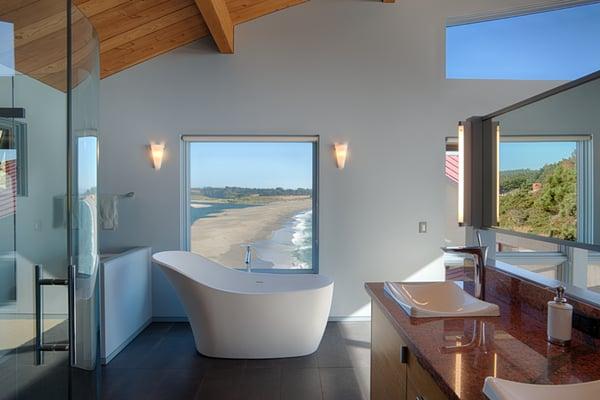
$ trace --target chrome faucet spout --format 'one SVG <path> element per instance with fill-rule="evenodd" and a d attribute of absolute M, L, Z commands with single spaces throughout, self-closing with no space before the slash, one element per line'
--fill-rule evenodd
<path fill-rule="evenodd" d="M 248 245 L 246 247 L 245 259 L 244 264 L 245 262 L 246 270 L 247 272 L 251 272 L 251 266 L 252 258 L 251 247 L 252 246 Z"/>
<path fill-rule="evenodd" d="M 440 248 L 446 253 L 461 254 L 467 254 L 473 256 L 475 261 L 474 276 L 475 289 L 474 290 L 474 296 L 479 299 L 483 300 L 485 293 L 485 267 L 487 260 L 487 256 L 488 246 L 459 246 L 457 247 L 444 247 Z"/>

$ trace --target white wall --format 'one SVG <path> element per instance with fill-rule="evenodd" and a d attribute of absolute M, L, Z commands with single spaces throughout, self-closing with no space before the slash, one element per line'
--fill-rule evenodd
<path fill-rule="evenodd" d="M 287 132 L 321 134 L 321 272 L 336 279 L 332 316 L 368 316 L 368 298 L 362 286 L 365 281 L 442 278 L 439 247 L 445 244 L 447 187 L 444 174 L 444 137 L 454 134 L 457 121 L 471 115 L 487 113 L 556 85 L 556 82 L 456 81 L 444 80 L 445 18 L 501 10 L 539 1 L 516 0 L 403 0 L 393 4 L 359 0 L 315 0 L 236 27 L 236 55 L 219 55 L 209 39 L 177 50 L 110 77 L 101 82 L 101 150 L 100 185 L 104 193 L 136 192 L 136 199 L 121 202 L 119 231 L 101 233 L 104 248 L 139 245 L 153 246 L 154 251 L 180 248 L 180 134 L 189 133 Z M 183 316 L 183 311 L 166 279 L 154 270 L 154 316 Z M 166 141 L 168 156 L 159 172 L 152 170 L 145 146 L 152 140 Z M 336 170 L 329 148 L 337 139 L 350 141 L 351 157 L 344 171 Z M 418 234 L 418 221 L 429 221 L 429 233 Z"/>

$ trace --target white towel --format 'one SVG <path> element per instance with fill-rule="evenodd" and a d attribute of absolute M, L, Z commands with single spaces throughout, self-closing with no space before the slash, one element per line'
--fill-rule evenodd
<path fill-rule="evenodd" d="M 108 197 L 101 197 L 99 210 L 100 218 L 102 229 L 107 230 L 116 230 L 118 226 L 118 196 L 110 196 Z"/>

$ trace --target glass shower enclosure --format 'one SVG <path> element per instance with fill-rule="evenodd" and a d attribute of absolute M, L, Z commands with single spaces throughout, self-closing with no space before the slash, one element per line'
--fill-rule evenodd
<path fill-rule="evenodd" d="M 0 399 L 72 398 L 73 371 L 95 369 L 98 344 L 98 267 L 97 198 L 99 50 L 97 36 L 92 26 L 80 11 L 69 2 L 61 0 L 20 1 L 0 0 Z M 84 398 L 95 398 L 90 392 Z"/>

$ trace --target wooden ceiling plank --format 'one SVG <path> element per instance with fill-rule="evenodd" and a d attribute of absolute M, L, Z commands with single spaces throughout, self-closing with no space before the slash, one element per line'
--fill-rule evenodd
<path fill-rule="evenodd" d="M 234 26 L 225 0 L 195 0 L 195 1 L 210 32 L 220 52 L 230 54 L 234 52 Z"/>
<path fill-rule="evenodd" d="M 14 11 L 24 7 L 30 4 L 37 2 L 39 0 L 2 0 L 2 8 L 0 12 L 0 19 L 5 21 L 4 15 L 8 14 Z"/>
<path fill-rule="evenodd" d="M 79 1 L 75 0 L 74 4 L 81 12 L 89 18 L 93 16 L 122 5 L 130 2 L 133 0 L 95 0 Z"/>
<path fill-rule="evenodd" d="M 19 47 L 39 39 L 65 27 L 67 23 L 67 16 L 65 12 L 61 12 L 48 17 L 44 19 L 15 30 L 14 34 L 15 40 L 15 47 Z"/>
<path fill-rule="evenodd" d="M 44 65 L 51 63 L 66 57 L 66 50 L 67 30 L 64 28 L 25 45 L 18 47 L 15 52 L 15 69 L 22 73 L 27 74 L 40 68 Z"/>
<path fill-rule="evenodd" d="M 101 78 L 104 78 L 152 58 L 194 41 L 209 34 L 208 28 L 199 16 L 194 16 L 140 38 L 101 54 Z"/>
<path fill-rule="evenodd" d="M 158 30 L 177 23 L 188 18 L 195 16 L 201 19 L 200 12 L 195 4 L 192 5 L 167 15 L 123 33 L 104 40 L 101 43 L 101 52 L 106 52 L 120 46 Z"/>
<path fill-rule="evenodd" d="M 39 0 L 33 3 L 27 3 L 23 6 L 10 12 L 4 13 L 0 16 L 0 20 L 14 24 L 14 29 L 18 30 L 58 14 L 62 14 L 66 15 L 67 9 L 66 4 L 61 1 L 49 0 Z"/>
<path fill-rule="evenodd" d="M 106 40 L 123 33 L 143 25 L 193 4 L 193 0 L 140 0 L 107 11 L 90 18 L 98 33 L 101 41 Z"/>
<path fill-rule="evenodd" d="M 255 2 L 239 5 L 232 10 L 232 18 L 235 25 L 255 19 L 259 17 L 279 11 L 305 2 L 308 0 L 262 0 L 264 1 Z"/>

